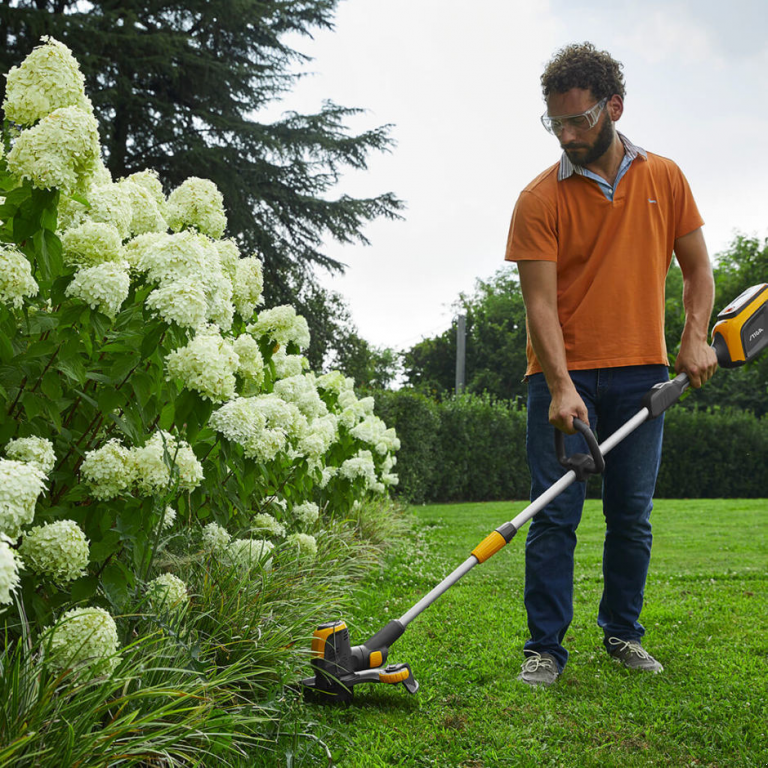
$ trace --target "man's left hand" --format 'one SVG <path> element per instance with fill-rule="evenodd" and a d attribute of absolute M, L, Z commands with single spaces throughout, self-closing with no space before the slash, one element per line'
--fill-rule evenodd
<path fill-rule="evenodd" d="M 692 387 L 698 389 L 713 376 L 718 367 L 716 354 L 713 348 L 705 342 L 699 342 L 695 344 L 683 342 L 675 362 L 675 370 L 678 374 L 684 372 L 688 375 Z"/>

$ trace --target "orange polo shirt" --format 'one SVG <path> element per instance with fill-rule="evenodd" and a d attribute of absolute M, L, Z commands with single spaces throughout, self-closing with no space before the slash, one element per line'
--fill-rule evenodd
<path fill-rule="evenodd" d="M 522 191 L 513 212 L 505 257 L 506 261 L 541 260 L 557 262 L 558 311 L 564 337 L 567 365 L 572 370 L 668 363 L 664 333 L 665 279 L 670 265 L 675 240 L 699 228 L 703 222 L 683 173 L 672 160 L 647 152 L 647 159 L 636 157 L 615 190 L 613 202 L 608 199 L 595 181 L 576 173 L 558 182 L 558 163 L 541 174 Z M 542 370 L 531 345 L 529 334 L 527 348 L 527 376 Z"/>

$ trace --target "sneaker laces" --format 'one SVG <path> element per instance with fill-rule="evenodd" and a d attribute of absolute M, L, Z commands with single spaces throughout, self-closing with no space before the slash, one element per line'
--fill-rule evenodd
<path fill-rule="evenodd" d="M 619 638 L 612 637 L 608 639 L 608 644 L 614 647 L 617 654 L 620 654 L 627 651 L 636 655 L 645 660 L 655 660 L 650 655 L 637 640 L 623 640 Z"/>
<path fill-rule="evenodd" d="M 549 658 L 543 658 L 538 652 L 530 652 L 529 658 L 521 665 L 522 672 L 535 673 L 540 667 L 548 670 L 556 671 L 554 665 L 553 660 Z"/>

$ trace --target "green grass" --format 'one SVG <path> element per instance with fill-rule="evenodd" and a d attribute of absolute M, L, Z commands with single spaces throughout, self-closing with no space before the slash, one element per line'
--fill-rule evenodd
<path fill-rule="evenodd" d="M 642 619 L 647 631 L 644 644 L 666 666 L 662 675 L 633 674 L 614 663 L 604 652 L 595 618 L 601 590 L 602 516 L 597 502 L 588 502 L 579 532 L 575 578 L 575 617 L 565 642 L 572 656 L 556 687 L 532 691 L 516 681 L 527 631 L 522 599 L 524 531 L 493 559 L 478 566 L 415 621 L 392 649 L 389 662 L 410 662 L 422 689 L 412 697 L 400 686 L 358 686 L 352 706 L 342 709 L 298 705 L 301 716 L 315 718 L 314 732 L 327 743 L 338 768 L 375 768 L 379 766 L 436 766 L 440 768 L 511 766 L 762 766 L 768 765 L 768 566 L 765 529 L 768 522 L 768 503 L 764 500 L 658 500 L 653 514 L 654 548 Z M 522 502 L 425 506 L 416 509 L 417 523 L 409 541 L 395 550 L 382 569 L 357 587 L 355 614 L 346 616 L 354 644 L 362 641 L 392 618 L 397 618 L 463 560 L 486 534 L 524 508 Z M 297 740 L 288 765 L 329 764 L 324 751 L 314 742 Z"/>

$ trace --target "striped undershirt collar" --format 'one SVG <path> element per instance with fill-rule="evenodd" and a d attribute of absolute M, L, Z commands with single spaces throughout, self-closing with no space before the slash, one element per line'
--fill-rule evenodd
<path fill-rule="evenodd" d="M 584 169 L 580 166 L 576 166 L 570 161 L 565 152 L 563 152 L 560 161 L 558 172 L 558 181 L 562 181 L 568 178 L 575 173 L 583 176 Z M 618 134 L 625 148 L 625 157 L 631 162 L 638 156 L 647 161 L 647 152 L 642 148 L 633 144 L 628 138 L 619 132 Z"/>

